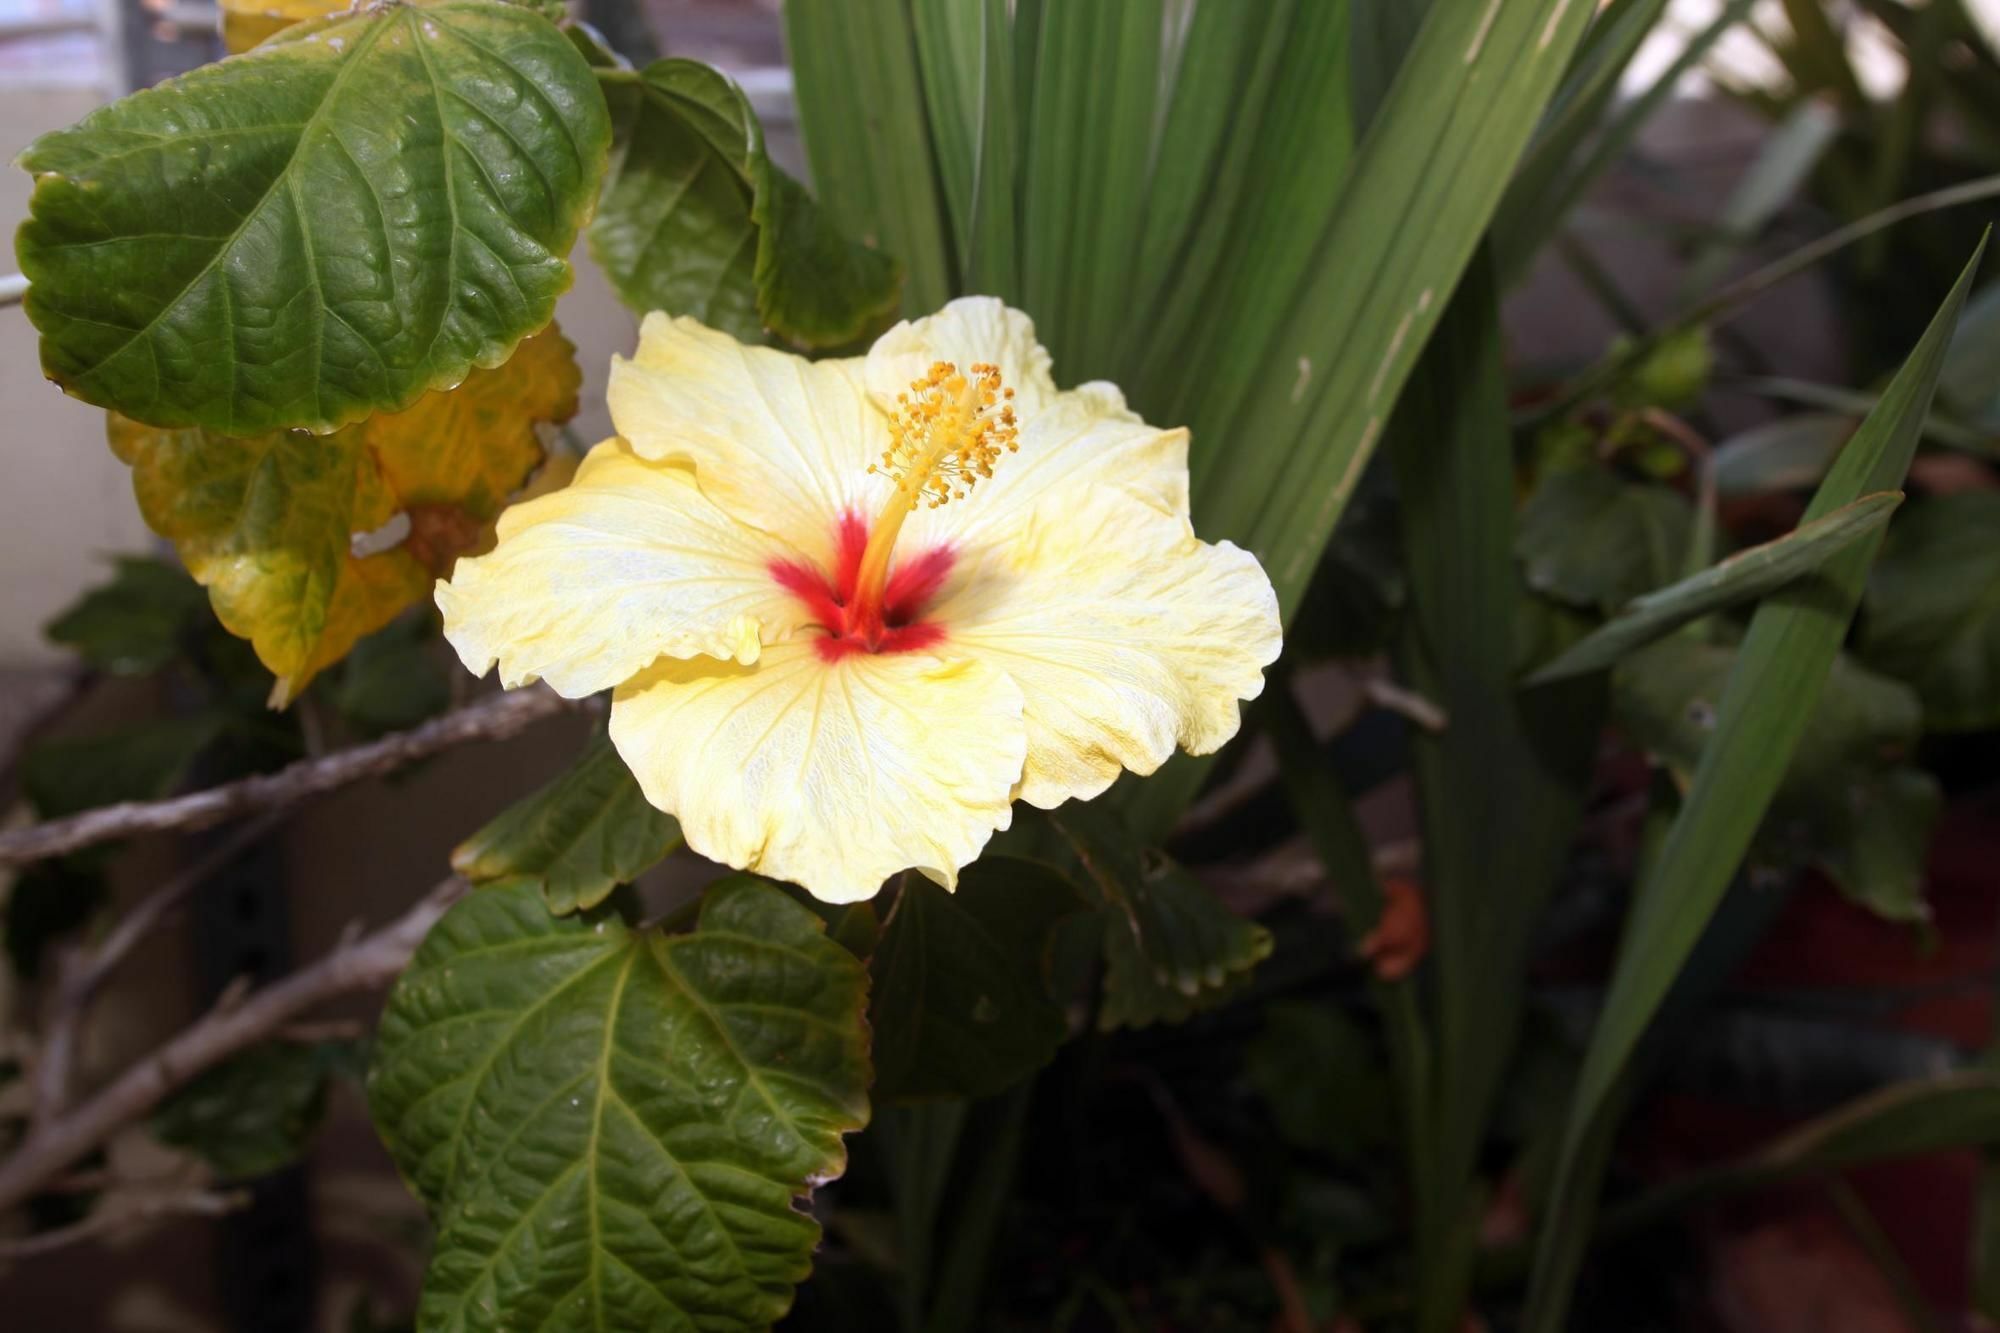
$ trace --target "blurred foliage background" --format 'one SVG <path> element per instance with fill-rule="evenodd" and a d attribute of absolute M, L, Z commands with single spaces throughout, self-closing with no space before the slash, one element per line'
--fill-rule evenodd
<path fill-rule="evenodd" d="M 2000 197 L 2000 23 L 1974 0 L 1504 2 L 797 0 L 779 12 L 754 6 L 587 7 L 565 31 L 602 86 L 614 148 L 584 240 L 617 300 L 824 352 L 967 291 L 998 294 L 1032 312 L 1063 384 L 1112 378 L 1149 420 L 1191 425 L 1197 530 L 1256 549 L 1286 607 L 1289 647 L 1234 747 L 1009 832 L 951 897 L 916 879 L 825 925 L 869 974 L 873 1120 L 811 1207 L 825 1234 L 784 1328 L 846 1330 L 1943 1330 L 2000 1325 L 2000 291 L 1975 260 Z M 114 432 L 150 525 L 177 549 L 129 556 L 47 628 L 94 699 L 42 723 L 7 772 L 11 799 L 38 821 L 270 771 L 421 725 L 471 700 L 422 592 L 521 486 L 558 485 L 575 441 L 549 425 L 577 411 L 576 370 L 552 333 L 526 343 L 565 368 L 505 376 L 504 422 L 448 415 L 480 382 L 317 438 L 256 437 L 274 460 L 344 451 L 325 484 L 354 494 L 315 537 L 336 574 L 311 633 L 237 561 L 229 495 L 198 511 L 159 476 L 244 443 L 190 416 Z M 355 1019 L 254 1048 L 176 1092 L 120 1152 L 158 1155 L 202 1185 L 243 1183 L 264 1227 L 218 1249 L 285 1280 L 194 1305 L 217 1327 L 409 1327 L 426 1240 L 421 1211 L 354 1185 L 390 1172 L 359 1123 L 372 1024 Z M 515 764 L 508 792 L 425 833 L 494 901 L 645 922 L 686 907 L 708 879 L 597 738 L 579 723 Z M 148 849 L 97 848 L 23 867 L 5 896 L 15 1133 L 65 950 L 114 929 Z M 260 815 L 181 860 L 284 901 L 283 821 Z M 101 1155 L 96 1188 L 39 1191 L 17 1210 L 23 1244 L 114 1208 L 135 1169 Z M 794 99 L 736 91 L 688 55 L 728 66 L 731 40 L 771 57 L 782 32 Z M 67 1256 L 0 1275 L 60 1328 Z M 271 951 L 206 971 L 282 975 L 292 930 L 248 911 Z M 416 462 L 461 426 L 486 465 L 425 478 Z M 223 939 L 232 897 L 198 898 L 194 938 Z M 714 188 L 664 204 L 662 184 L 694 160 Z M 401 487 L 369 499 L 351 480 L 369 462 Z M 936 1019 L 980 1012 L 975 1042 Z M 132 412 L 118 384 L 83 396 Z M 307 544 L 287 524 L 259 553 Z M 713 1326 L 763 1327 L 746 1305 Z"/>

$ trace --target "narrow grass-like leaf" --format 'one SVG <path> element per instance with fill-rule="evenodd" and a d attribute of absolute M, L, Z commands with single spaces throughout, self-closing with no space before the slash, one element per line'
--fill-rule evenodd
<path fill-rule="evenodd" d="M 2000 1145 L 2000 1071 L 1978 1069 L 1883 1088 L 1787 1131 L 1772 1142 L 1740 1158 L 1680 1176 L 1604 1214 L 1604 1230 L 1610 1234 L 1624 1233 L 1703 1200 L 1805 1177 L 1831 1174 L 1870 1163 L 1968 1147 Z"/>
<path fill-rule="evenodd" d="M 1016 306 L 1022 302 L 1019 263 L 1020 160 L 1022 149 L 1019 44 L 1011 24 L 1009 0 L 981 0 L 980 89 L 977 157 L 974 165 L 971 215 L 963 246 L 964 287 L 967 292 L 998 296 Z"/>
<path fill-rule="evenodd" d="M 238 436 L 298 426 L 322 433 L 459 383 L 474 367 L 498 367 L 522 338 L 545 326 L 572 276 L 565 256 L 595 201 L 609 142 L 609 120 L 588 65 L 561 32 L 528 9 L 468 0 L 418 0 L 302 23 L 253 50 L 132 95 L 32 144 L 19 159 L 37 182 L 17 246 L 46 373 L 74 395 L 152 425 L 201 427 Z"/>
<path fill-rule="evenodd" d="M 1562 707 L 1518 695 L 1513 670 L 1519 591 L 1513 559 L 1515 513 L 1497 298 L 1488 261 L 1481 257 L 1466 272 L 1390 426 L 1390 454 L 1398 486 L 1411 605 L 1397 659 L 1402 676 L 1450 719 L 1441 733 L 1416 735 L 1411 744 L 1421 808 L 1436 998 L 1432 1196 L 1418 1201 L 1420 1263 L 1426 1276 L 1417 1323 L 1424 1330 L 1453 1328 L 1462 1311 L 1470 1254 L 1457 1240 L 1470 1221 L 1471 1184 L 1486 1120 L 1518 1037 L 1530 937 L 1582 809 L 1603 694 L 1589 682 L 1560 689 Z"/>
<path fill-rule="evenodd" d="M 1851 543 L 1881 528 L 1901 500 L 1900 492 L 1867 496 L 1770 542 L 1740 551 L 1698 574 L 1632 600 L 1611 619 L 1530 676 L 1527 684 L 1540 684 L 1602 669 L 1683 625 L 1721 609 L 1760 597 L 1812 572 Z"/>
<path fill-rule="evenodd" d="M 1607 1098 L 1726 890 L 1771 802 L 1821 692 L 1860 595 L 1880 538 L 1867 536 L 1825 563 L 1808 596 L 1770 599 L 1756 613 L 1718 710 L 1717 724 L 1681 810 L 1643 876 L 1604 1006 L 1579 1076 L 1524 1323 L 1531 1333 L 1554 1333 L 1562 1327 L 1597 1187 L 1596 1173 L 1579 1170 L 1579 1154 L 1590 1143 Z M 1865 493 L 1899 489 L 1917 443 L 1955 323 L 1984 249 L 1983 241 L 1924 335 L 1821 485 L 1803 519 L 1809 523 L 1852 503 Z"/>
<path fill-rule="evenodd" d="M 1679 291 L 1681 301 L 1693 300 L 1719 280 L 1736 257 L 1805 183 L 1840 130 L 1840 118 L 1822 101 L 1804 101 L 1773 130 L 1726 199 L 1715 222 L 1717 234 L 1698 250 L 1682 274 Z"/>
<path fill-rule="evenodd" d="M 1295 607 L 1318 556 L 1386 423 L 1389 411 L 1474 247 L 1589 15 L 1589 6 L 1569 0 L 1535 0 L 1517 4 L 1440 3 L 1433 8 L 1362 146 L 1308 269 L 1279 301 L 1253 309 L 1221 308 L 1214 315 L 1240 334 L 1196 381 L 1204 387 L 1189 412 L 1197 519 L 1207 530 L 1248 539 L 1271 573 L 1283 608 Z"/>
<path fill-rule="evenodd" d="M 1663 344 L 1699 328 L 1728 319 L 1754 299 L 1835 254 L 1888 227 L 1919 216 L 2000 197 L 2000 174 L 1993 174 L 1915 196 L 1829 232 L 1734 281 L 1657 327 L 1649 336 L 1630 340 L 1573 382 L 1566 391 L 1542 404 L 1536 416 L 1545 419 L 1562 414 L 1579 402 L 1620 381 Z"/>
<path fill-rule="evenodd" d="M 1243 304 L 1250 288 L 1206 313 L 1218 330 L 1211 359 L 1174 369 L 1180 382 L 1196 387 L 1183 413 L 1162 414 L 1135 398 L 1156 419 L 1183 419 L 1193 430 L 1190 461 L 1198 529 L 1235 539 L 1259 554 L 1287 616 L 1295 611 L 1328 540 L 1385 428 L 1391 408 L 1506 187 L 1506 182 L 1591 16 L 1591 6 L 1574 0 L 1469 3 L 1441 0 L 1432 6 L 1398 77 L 1379 107 L 1308 263 L 1280 295 L 1260 291 L 1256 306 Z M 1199 785 L 1204 765 L 1184 762 L 1148 781 L 1134 817 L 1148 831 L 1166 827 Z"/>
<path fill-rule="evenodd" d="M 611 913 L 555 918 L 532 883 L 475 891 L 434 928 L 390 996 L 370 1077 L 370 1108 L 385 1143 L 438 1224 L 417 1321 L 422 1330 L 574 1330 L 696 1328 L 722 1333 L 759 1333 L 784 1314 L 809 1268 L 820 1225 L 796 1204 L 845 1169 L 843 1137 L 868 1121 L 867 973 L 810 912 L 767 883 L 742 875 L 709 888 L 694 931 L 633 930 Z"/>
<path fill-rule="evenodd" d="M 972 221 L 981 134 L 984 6 L 975 0 L 908 0 L 930 135 L 954 238 L 960 255 Z"/>
<path fill-rule="evenodd" d="M 904 270 L 903 312 L 913 316 L 932 312 L 957 292 L 957 271 L 944 192 L 937 173 L 908 0 L 803 0 L 784 5 L 787 45 L 815 191 L 840 231 L 881 249 L 901 263 Z"/>
<path fill-rule="evenodd" d="M 1618 107 L 1592 138 L 1588 120 L 1577 126 L 1565 114 L 1523 167 L 1495 224 L 1502 286 L 1516 282 L 1552 231 L 1558 228 L 1592 183 L 1631 146 L 1648 120 L 1672 96 L 1682 77 L 1697 65 L 1720 38 L 1747 14 L 1754 0 L 1729 0 L 1713 20 L 1682 45 L 1675 59 L 1641 92 Z M 1582 99 L 1563 110 L 1581 115 L 1610 109 L 1618 78 L 1664 6 L 1653 4 L 1616 15 L 1616 30 L 1604 41 L 1604 65 L 1592 69 L 1600 80 L 1608 75 L 1610 82 L 1581 89 Z"/>
<path fill-rule="evenodd" d="M 1237 337 L 1268 332 L 1247 322 L 1282 310 L 1312 269 L 1327 219 L 1342 196 L 1353 151 L 1350 98 L 1343 77 L 1349 64 L 1346 4 L 1329 0 L 1283 8 L 1236 6 L 1237 40 L 1187 51 L 1168 131 L 1197 138 L 1202 120 L 1216 115 L 1206 66 L 1247 57 L 1251 63 L 1236 74 L 1235 102 L 1222 110 L 1231 134 L 1200 200 L 1195 226 L 1166 269 L 1155 238 L 1154 286 L 1138 292 L 1161 313 L 1132 327 L 1128 340 L 1145 349 L 1142 359 L 1118 372 L 1158 420 L 1190 420 L 1205 381 L 1186 372 L 1189 365 L 1210 365 L 1237 353 Z M 1196 188 L 1178 174 L 1190 166 L 1164 164 L 1158 186 L 1169 212 L 1178 192 Z M 1182 139 L 1169 137 L 1167 154 L 1177 158 Z M 1217 317 L 1224 310 L 1245 323 Z M 1212 40 L 1205 30 L 1189 40 Z"/>
<path fill-rule="evenodd" d="M 1552 231 L 1561 227 L 1564 218 L 1550 207 L 1575 156 L 1602 125 L 1616 96 L 1625 70 L 1665 10 L 1666 0 L 1615 0 L 1604 6 L 1586 33 L 1569 70 L 1553 98 L 1547 114 L 1518 167 L 1494 218 L 1491 243 L 1504 286 L 1519 277 Z"/>
<path fill-rule="evenodd" d="M 1145 222 L 1146 183 L 1152 161 L 1162 53 L 1163 0 L 1102 0 L 1089 4 L 1051 3 L 1042 9 L 1025 153 L 1021 269 L 1027 305 L 1065 383 L 1109 374 L 1108 354 L 1131 305 L 1130 277 Z"/>

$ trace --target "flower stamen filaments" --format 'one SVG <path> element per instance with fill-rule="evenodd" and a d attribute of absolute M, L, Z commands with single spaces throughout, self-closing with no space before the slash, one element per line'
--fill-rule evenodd
<path fill-rule="evenodd" d="M 855 589 L 856 620 L 869 624 L 879 614 L 893 549 L 905 518 L 920 504 L 933 509 L 967 496 L 979 480 L 993 477 L 993 465 L 1003 453 L 1019 451 L 1012 387 L 1003 386 L 998 366 L 976 362 L 963 374 L 954 362 L 938 361 L 899 398 L 897 416 L 891 426 L 891 445 L 867 471 L 892 477 L 896 488 L 870 532 L 857 574 Z"/>
<path fill-rule="evenodd" d="M 1003 453 L 1018 450 L 1012 387 L 1003 387 L 998 366 L 985 363 L 972 364 L 969 375 L 961 374 L 954 362 L 938 361 L 904 393 L 898 394 L 898 415 L 892 426 L 892 444 L 867 471 L 890 475 L 913 508 L 919 502 L 932 509 L 966 496 L 979 480 L 992 478 L 992 466 Z"/>

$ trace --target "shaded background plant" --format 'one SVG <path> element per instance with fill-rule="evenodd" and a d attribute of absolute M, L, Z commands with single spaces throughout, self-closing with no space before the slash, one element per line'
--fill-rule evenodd
<path fill-rule="evenodd" d="M 1975 258 L 1993 208 L 1992 41 L 1966 2 L 1721 5 L 1656 78 L 1633 65 L 1667 8 L 1654 0 L 1261 4 L 935 0 L 790 4 L 783 13 L 813 194 L 775 163 L 750 102 L 723 77 L 554 15 L 467 1 L 339 15 L 174 93 L 289 147 L 202 165 L 219 187 L 196 199 L 121 157 L 187 162 L 159 101 L 135 100 L 29 150 L 38 192 L 19 250 L 49 370 L 114 421 L 146 517 L 183 565 L 134 559 L 50 628 L 98 671 L 170 681 L 157 721 L 37 747 L 18 769 L 40 827 L 0 835 L 0 855 L 33 863 L 8 896 L 9 950 L 33 989 L 17 1073 L 19 1138 L 0 1178 L 26 1256 L 161 1213 L 222 1211 L 296 1150 L 364 1057 L 380 1133 L 437 1224 L 418 1327 L 514 1314 L 614 1327 L 702 1308 L 713 1327 L 764 1327 L 785 1312 L 792 1328 L 1388 1328 L 1811 1327 L 1819 1291 L 1891 1328 L 2000 1317 L 2000 1174 L 1938 1153 L 2000 1143 L 1991 1027 L 2000 535 L 1993 499 L 2000 313 Z M 440 914 L 381 1022 L 297 1032 L 323 991 L 249 1036 L 188 1077 L 73 1145 L 61 1136 L 125 1085 L 73 1086 L 70 1049 L 101 970 L 145 942 L 103 898 L 106 835 L 64 816 L 271 772 L 220 813 L 246 819 L 160 881 L 171 907 L 371 737 L 363 777 L 555 714 L 552 701 L 471 701 L 437 654 L 428 580 L 483 544 L 506 497 L 563 481 L 580 369 L 544 322 L 579 232 L 623 301 L 825 353 L 966 291 L 998 294 L 1030 311 L 1065 383 L 1112 378 L 1149 420 L 1190 425 L 1196 526 L 1257 551 L 1286 609 L 1289 648 L 1234 748 L 1018 824 L 947 895 L 915 877 L 849 909 L 738 878 L 708 889 L 677 840 L 593 731 L 570 768 L 463 842 L 443 891 L 359 943 L 385 982 Z M 493 1171 L 513 1117 L 610 1082 L 656 1092 L 634 1124 L 685 1171 L 658 1212 L 728 1214 L 742 1246 L 660 1245 L 596 1202 L 649 1182 L 623 1141 L 558 1135 L 527 1175 Z M 372 276 L 318 260 L 315 221 L 368 225 L 368 189 L 392 165 L 462 203 L 421 217 L 472 288 L 416 262 L 402 312 L 429 351 L 413 361 L 361 315 Z M 1662 149 L 1655 120 L 1687 66 L 1745 41 L 1765 48 L 1784 78 L 1720 90 L 1764 127 L 1731 180 Z M 791 1035 L 817 1025 L 805 1080 L 765 1109 L 792 1129 L 744 1150 L 743 1122 L 672 1097 L 676 1067 L 758 1082 Z M 203 296 L 209 274 L 241 274 L 302 319 L 269 358 Z M 728 1051 L 691 1024 L 728 973 L 762 976 L 766 1049 Z M 1833 365 L 1807 366 L 1795 323 L 1755 323 L 1797 280 L 1837 313 Z M 167 1174 L 86 1157 L 136 1118 L 181 1155 Z M 173 337 L 103 332 L 147 321 L 235 339 L 236 356 L 191 361 Z M 1863 38 L 1908 56 L 1910 78 L 1885 93 L 1855 63 Z M 796 945 L 814 982 L 761 971 L 744 935 Z M 137 238 L 167 200 L 188 212 L 186 254 Z M 582 1250 L 524 1256 L 539 1205 Z M 599 985 L 654 955 L 683 989 Z M 268 69 L 308 115 L 246 94 L 249 69 Z M 389 107 L 435 134 L 353 138 Z M 823 1243 L 786 1195 L 841 1171 L 811 1202 Z M 449 60 L 410 63 L 430 22 Z M 618 1035 L 672 1033 L 651 1062 Z M 537 962 L 482 973 L 496 948 Z"/>

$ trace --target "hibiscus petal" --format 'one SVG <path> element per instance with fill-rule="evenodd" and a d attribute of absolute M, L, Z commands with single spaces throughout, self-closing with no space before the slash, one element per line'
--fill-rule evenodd
<path fill-rule="evenodd" d="M 966 297 L 952 301 L 935 314 L 896 325 L 878 338 L 866 357 L 866 383 L 869 391 L 883 411 L 894 414 L 897 397 L 939 361 L 952 362 L 967 371 L 973 364 L 989 363 L 998 366 L 1005 384 L 1016 391 L 1015 407 L 1023 420 L 1044 409 L 1056 396 L 1049 353 L 1037 342 L 1031 317 L 993 297 Z"/>
<path fill-rule="evenodd" d="M 1058 514 L 1080 494 L 1100 490 L 1118 491 L 1163 515 L 1186 521 L 1189 515 L 1188 431 L 1150 426 L 1128 410 L 1116 385 L 1096 381 L 1054 396 L 1042 410 L 1023 419 L 1017 440 L 1018 452 L 1004 454 L 995 465 L 995 475 L 966 498 L 937 509 L 919 509 L 906 524 L 913 550 L 948 545 L 955 548 L 1007 542 L 1042 516 Z"/>
<path fill-rule="evenodd" d="M 489 555 L 459 560 L 451 579 L 436 586 L 447 637 L 469 670 L 481 676 L 498 660 L 503 684 L 510 688 L 541 678 L 566 697 L 580 697 L 620 683 L 663 655 L 757 661 L 762 641 L 787 636 L 802 618 L 800 605 L 771 577 L 770 562 L 796 553 L 736 521 L 706 498 L 684 466 L 645 461 L 616 439 L 595 446 L 568 487 L 507 509 L 498 523 L 499 545 Z"/>
<path fill-rule="evenodd" d="M 978 657 L 1010 675 L 1022 690 L 1029 747 L 1017 796 L 1043 809 L 1101 794 L 1124 769 L 1151 774 L 1179 747 L 1197 755 L 1218 749 L 1240 729 L 1239 701 L 1256 697 L 1263 688 L 1262 668 L 1276 659 L 1282 643 L 1279 613 L 1272 586 L 1253 555 L 1229 543 L 1209 544 L 1196 539 L 1187 523 L 1112 491 L 1069 491 L 1067 505 L 1044 514 L 1012 541 L 982 549 L 930 615 L 945 627 L 950 648 Z"/>
<path fill-rule="evenodd" d="M 715 860 L 800 884 L 826 902 L 871 898 L 889 875 L 913 866 L 952 888 L 958 868 L 974 859 L 994 831 L 1009 826 L 1011 794 L 1025 755 L 1021 693 L 1007 676 L 978 660 L 941 660 L 927 653 L 851 654 L 828 662 L 810 640 L 769 646 L 754 667 L 708 661 L 662 661 L 615 691 L 610 736 L 651 802 L 676 816 L 690 847 Z"/>
<path fill-rule="evenodd" d="M 844 513 L 872 514 L 888 492 L 887 482 L 866 473 L 888 445 L 888 422 L 863 391 L 861 359 L 809 361 L 785 352 L 745 345 L 690 318 L 670 318 L 657 312 L 645 318 L 634 358 L 613 357 L 607 394 L 614 424 L 640 457 L 689 463 L 703 492 L 735 518 L 790 541 L 822 564 L 831 558 L 839 517 Z"/>

